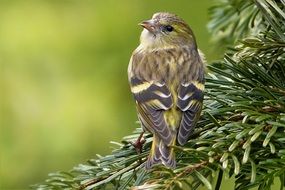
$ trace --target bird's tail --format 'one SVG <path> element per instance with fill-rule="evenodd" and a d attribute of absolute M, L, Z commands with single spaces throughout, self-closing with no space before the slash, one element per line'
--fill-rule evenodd
<path fill-rule="evenodd" d="M 169 147 L 169 145 L 164 144 L 162 140 L 156 135 L 154 135 L 151 149 L 148 159 L 146 163 L 146 169 L 150 169 L 153 166 L 161 163 L 167 167 L 174 168 L 176 167 L 176 163 L 174 151 L 172 147 Z M 175 145 L 175 143 L 176 139 L 174 138 L 171 143 L 170 146 Z"/>

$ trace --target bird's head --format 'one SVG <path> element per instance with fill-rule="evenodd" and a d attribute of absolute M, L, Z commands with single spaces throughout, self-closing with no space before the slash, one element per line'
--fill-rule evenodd
<path fill-rule="evenodd" d="M 155 13 L 151 19 L 141 22 L 140 24 L 144 29 L 141 34 L 140 41 L 141 41 L 141 45 L 145 48 L 157 49 L 164 48 L 169 48 L 177 46 L 187 46 L 185 45 L 193 46 L 193 48 L 196 48 L 196 43 L 194 35 L 191 29 L 186 22 L 174 14 L 169 13 L 165 13 Z"/>

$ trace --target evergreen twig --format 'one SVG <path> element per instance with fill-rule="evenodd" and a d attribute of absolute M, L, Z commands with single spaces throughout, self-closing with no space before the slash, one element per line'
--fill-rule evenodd
<path fill-rule="evenodd" d="M 140 161 L 146 159 L 151 145 L 151 135 L 146 135 L 146 142 L 140 155 L 129 142 L 133 141 L 140 135 L 141 127 L 137 128 L 132 135 L 125 137 L 121 143 L 115 143 L 118 147 L 109 155 L 90 160 L 85 164 L 81 164 L 68 172 L 59 172 L 51 174 L 47 180 L 41 184 L 35 185 L 34 188 L 41 189 L 131 189 L 196 189 L 203 185 L 208 189 L 213 189 L 214 177 L 218 174 L 215 189 L 219 190 L 223 180 L 223 176 L 228 176 L 234 178 L 235 190 L 244 190 L 256 187 L 263 190 L 270 189 L 276 178 L 280 180 L 280 189 L 283 189 L 285 182 L 285 140 L 284 136 L 285 124 L 285 0 L 279 0 L 223 0 L 211 9 L 212 18 L 209 27 L 220 42 L 224 43 L 226 38 L 228 43 L 238 42 L 237 46 L 228 50 L 223 60 L 208 65 L 209 74 L 206 79 L 206 88 L 204 106 L 201 118 L 194 132 L 185 146 L 174 146 L 177 157 L 177 168 L 173 170 L 160 166 L 154 167 L 151 171 L 146 171 Z"/>

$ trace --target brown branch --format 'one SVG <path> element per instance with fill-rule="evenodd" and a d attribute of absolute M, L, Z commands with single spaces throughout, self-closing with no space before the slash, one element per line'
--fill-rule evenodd
<path fill-rule="evenodd" d="M 82 190 L 89 186 L 101 181 L 102 181 L 108 178 L 110 176 L 105 176 L 107 177 L 96 178 L 92 179 L 89 181 L 81 185 L 80 184 L 79 190 Z"/>
<path fill-rule="evenodd" d="M 105 180 L 109 180 L 110 178 L 114 178 L 115 180 L 116 176 L 119 176 L 131 170 L 134 170 L 141 165 L 143 164 L 139 161 L 135 164 L 133 165 L 131 165 L 122 169 L 107 176 L 106 177 L 98 178 L 91 179 L 91 180 L 81 185 L 80 184 L 79 190 L 82 190 L 90 186 L 100 182 L 103 184 L 103 183 Z"/>
<path fill-rule="evenodd" d="M 203 161 L 199 163 L 189 166 L 182 172 L 176 175 L 175 178 L 176 179 L 189 174 L 193 172 L 193 171 L 202 167 L 210 163 L 209 162 L 207 159 L 207 161 Z"/>
<path fill-rule="evenodd" d="M 186 167 L 186 169 L 182 172 L 176 175 L 167 186 L 165 189 L 169 189 L 171 186 L 171 184 L 179 178 L 185 175 L 187 175 L 191 173 L 195 170 L 199 169 L 206 165 L 210 163 L 208 160 L 207 161 L 203 161 L 199 163 L 197 163 L 193 165 Z M 221 156 L 217 156 L 213 158 L 216 160 L 220 158 L 220 157 Z"/>

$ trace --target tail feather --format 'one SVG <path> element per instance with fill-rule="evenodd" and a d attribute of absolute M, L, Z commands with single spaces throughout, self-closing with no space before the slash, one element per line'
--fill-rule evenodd
<path fill-rule="evenodd" d="M 161 140 L 155 135 L 154 134 L 153 141 L 151 151 L 145 166 L 147 170 L 148 169 L 152 168 L 155 165 L 162 164 L 166 166 L 166 167 L 175 168 L 176 166 L 175 154 L 174 153 L 173 148 L 171 148 L 165 144 L 164 144 L 162 140 Z M 174 138 L 171 144 L 172 145 L 176 144 L 175 143 L 175 139 Z"/>
<path fill-rule="evenodd" d="M 175 168 L 176 166 L 175 154 L 174 153 L 173 148 L 171 148 L 163 143 L 160 143 L 160 148 L 159 148 L 161 155 L 161 160 L 164 165 L 168 167 Z M 175 144 L 175 139 L 173 141 Z M 173 143 L 170 145 L 174 145 Z"/>
<path fill-rule="evenodd" d="M 153 139 L 151 150 L 147 161 L 145 167 L 147 168 L 145 169 L 149 169 L 154 165 L 156 165 L 160 163 L 160 159 L 161 155 L 159 149 L 159 141 L 161 141 L 157 138 L 159 137 L 154 136 Z"/>

